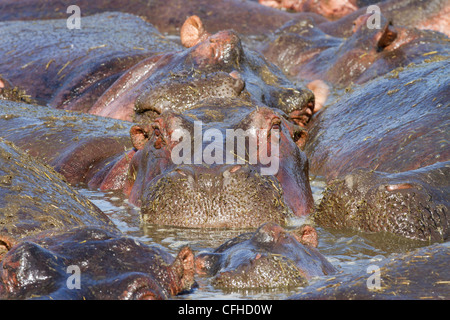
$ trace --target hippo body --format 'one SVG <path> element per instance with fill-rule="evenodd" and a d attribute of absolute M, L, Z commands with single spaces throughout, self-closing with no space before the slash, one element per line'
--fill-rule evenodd
<path fill-rule="evenodd" d="M 1 39 L 5 48 L 12 48 L 18 40 L 22 46 L 12 50 L 0 52 L 1 59 L 0 72 L 13 83 L 41 104 L 47 104 L 55 108 L 76 110 L 113 118 L 131 121 L 149 121 L 165 110 L 181 112 L 208 98 L 239 98 L 248 102 L 255 100 L 268 106 L 281 109 L 302 125 L 308 123 L 314 103 L 313 93 L 305 88 L 296 88 L 277 67 L 267 62 L 261 54 L 244 48 L 237 33 L 231 30 L 222 31 L 212 35 L 206 32 L 199 17 L 187 19 L 181 30 L 181 42 L 189 48 L 183 50 L 176 44 L 166 39 L 149 24 L 134 16 L 118 13 L 106 13 L 84 18 L 83 31 L 66 29 L 64 19 L 33 22 L 11 22 L 0 24 L 0 29 L 9 36 Z M 146 30 L 132 38 L 133 30 Z M 33 75 L 23 78 L 23 70 Z M 97 30 L 98 23 L 106 29 Z"/>
<path fill-rule="evenodd" d="M 78 226 L 95 225 L 116 230 L 109 218 L 87 199 L 69 186 L 63 181 L 63 177 L 47 166 L 20 150 L 12 144 L 1 139 L 0 146 L 0 257 L 14 244 L 26 236 L 31 236 L 46 230 L 70 228 Z"/>
<path fill-rule="evenodd" d="M 211 32 L 216 32 L 225 29 L 234 29 L 241 34 L 263 36 L 279 27 L 291 19 L 307 16 L 315 17 L 317 21 L 323 22 L 328 21 L 319 15 L 311 13 L 305 13 L 293 14 L 266 7 L 250 1 L 230 0 L 220 0 L 212 2 L 208 0 L 192 0 L 188 1 L 178 0 L 163 1 L 159 0 L 146 1 L 132 0 L 125 3 L 119 0 L 107 1 L 97 1 L 81 0 L 76 3 L 80 7 L 82 16 L 86 16 L 108 11 L 118 11 L 141 16 L 157 27 L 161 33 L 178 34 L 180 27 L 188 16 L 196 14 L 204 21 L 207 28 Z M 66 19 L 71 15 L 66 12 L 68 7 L 74 3 L 69 1 L 51 0 L 28 0 L 18 3 L 12 0 L 7 0 L 0 4 L 0 21 L 38 19 Z"/>
<path fill-rule="evenodd" d="M 333 229 L 344 229 L 374 233 L 386 232 L 395 234 L 408 239 L 419 240 L 425 243 L 442 242 L 448 240 L 450 225 L 449 203 L 450 187 L 450 164 L 448 160 L 418 169 L 399 173 L 385 173 L 363 169 L 355 170 L 351 173 L 335 180 L 328 184 L 323 197 L 317 209 L 313 214 L 315 222 L 320 226 Z"/>
<path fill-rule="evenodd" d="M 448 287 L 448 264 L 450 252 L 449 242 L 442 244 L 436 244 L 404 253 L 395 254 L 362 270 L 349 274 L 339 274 L 332 278 L 317 282 L 310 286 L 305 288 L 299 293 L 288 298 L 303 300 L 303 299 L 356 300 L 423 300 L 427 299 L 436 300 L 446 300 L 450 298 Z"/>
<path fill-rule="evenodd" d="M 397 69 L 386 75 L 354 88 L 342 96 L 336 103 L 318 113 L 311 125 L 308 142 L 305 149 L 311 164 L 311 172 L 323 176 L 328 180 L 342 176 L 360 167 L 390 173 L 412 170 L 439 162 L 444 162 L 450 159 L 448 142 L 450 137 L 448 127 L 450 113 L 448 112 L 449 90 L 448 78 L 449 72 L 449 59 L 436 57 L 424 63 Z"/>
<path fill-rule="evenodd" d="M 377 5 L 380 9 L 380 11 L 388 20 L 393 22 L 397 26 L 402 26 L 424 30 L 432 30 L 440 32 L 450 36 L 450 21 L 449 17 L 450 7 L 450 3 L 446 0 L 387 0 L 374 3 L 367 3 L 359 9 L 338 20 L 325 22 L 320 25 L 321 30 L 332 36 L 341 37 L 349 37 L 353 32 L 354 21 L 360 16 L 368 13 L 373 14 L 374 10 L 368 10 L 368 7 L 373 4 Z"/>
<path fill-rule="evenodd" d="M 226 242 L 211 253 L 200 253 L 196 258 L 196 264 L 197 272 L 214 276 L 212 284 L 217 287 L 231 289 L 254 289 L 299 286 L 304 286 L 311 278 L 335 273 L 336 269 L 316 250 L 317 244 L 317 235 L 315 230 L 310 226 L 305 225 L 296 230 L 289 232 L 274 223 L 266 223 L 253 232 L 243 234 Z"/>
<path fill-rule="evenodd" d="M 284 225 L 289 217 L 308 214 L 312 209 L 313 201 L 308 178 L 308 161 L 297 145 L 302 129 L 284 118 L 282 112 L 276 112 L 266 107 L 241 104 L 240 100 L 218 100 L 204 103 L 180 115 L 166 111 L 152 124 L 131 126 L 128 122 L 76 113 L 3 101 L 0 134 L 35 156 L 39 157 L 62 173 L 71 184 L 84 183 L 93 188 L 123 190 L 133 204 L 140 206 L 143 220 L 150 223 L 197 227 L 255 227 L 267 221 L 273 220 Z M 276 171 L 268 175 L 261 175 L 261 167 L 266 166 L 259 163 L 249 164 L 244 158 L 238 164 L 236 156 L 230 165 L 226 161 L 227 154 L 221 153 L 225 160 L 210 163 L 175 163 L 172 159 L 173 148 L 178 144 L 170 137 L 176 129 L 191 133 L 191 137 L 195 136 L 195 121 L 203 121 L 202 133 L 209 129 L 222 130 L 224 138 L 228 129 L 240 129 L 245 132 L 250 129 L 266 131 L 275 128 L 280 131 L 279 162 Z M 211 145 L 205 139 L 201 151 Z M 183 206 L 177 206 L 176 198 L 184 202 Z M 221 144 L 216 150 L 227 149 Z M 29 113 L 28 108 L 36 108 Z M 213 182 L 217 188 L 211 188 Z"/>
<path fill-rule="evenodd" d="M 412 63 L 420 63 L 430 58 L 434 55 L 448 56 L 449 52 L 448 37 L 438 32 L 427 30 L 418 30 L 411 27 L 405 27 L 393 24 L 382 15 L 380 19 L 380 28 L 373 29 L 368 27 L 369 14 L 357 18 L 353 33 L 345 37 L 339 37 L 331 36 L 307 20 L 291 21 L 274 33 L 273 39 L 270 43 L 263 45 L 262 51 L 267 59 L 279 66 L 290 77 L 299 81 L 310 80 L 322 80 L 337 88 L 342 88 L 354 83 L 363 83 L 383 75 L 399 67 L 404 67 Z"/>

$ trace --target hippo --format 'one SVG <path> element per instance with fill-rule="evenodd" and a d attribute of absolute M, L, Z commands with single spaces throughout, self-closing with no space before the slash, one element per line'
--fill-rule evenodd
<path fill-rule="evenodd" d="M 297 124 L 304 125 L 309 121 L 314 104 L 314 94 L 306 88 L 297 88 L 289 81 L 285 77 L 278 68 L 267 62 L 261 54 L 243 47 L 239 35 L 232 30 L 221 31 L 212 35 L 207 32 L 198 16 L 190 16 L 181 27 L 181 43 L 188 49 L 172 54 L 168 54 L 158 60 L 153 72 L 149 72 L 145 60 L 131 69 L 114 83 L 91 108 L 89 113 L 138 122 L 149 121 L 165 110 L 181 112 L 208 98 L 239 98 L 247 102 L 256 101 L 272 108 L 279 108 L 289 115 Z"/>
<path fill-rule="evenodd" d="M 305 286 L 311 278 L 334 274 L 337 270 L 316 248 L 318 244 L 318 238 L 316 230 L 311 225 L 304 225 L 289 232 L 273 222 L 268 222 L 259 227 L 256 231 L 242 234 L 228 241 L 221 245 L 211 253 L 200 253 L 195 257 L 196 273 L 213 276 L 212 283 L 215 287 L 230 289 L 266 289 L 273 288 Z"/>
<path fill-rule="evenodd" d="M 181 48 L 180 46 L 167 39 L 150 24 L 135 16 L 128 14 L 108 12 L 89 17 L 83 17 L 83 29 L 67 29 L 66 20 L 0 22 L 0 29 L 2 34 L 0 56 L 1 56 L 0 73 L 14 85 L 24 91 L 39 104 L 60 108 L 82 110 L 86 111 L 111 84 L 128 69 L 145 58 Z"/>
<path fill-rule="evenodd" d="M 378 1 L 358 0 L 341 0 L 337 1 L 323 0 L 259 0 L 258 2 L 263 5 L 275 8 L 298 12 L 315 12 L 331 20 L 335 20 L 343 17 L 355 11 L 363 5 L 366 5 L 368 1 L 374 3 Z"/>
<path fill-rule="evenodd" d="M 333 37 L 323 31 L 308 20 L 291 21 L 275 32 L 270 43 L 263 45 L 261 49 L 266 58 L 280 67 L 290 78 L 299 81 L 306 81 L 320 80 L 340 90 L 352 84 L 361 84 L 385 74 L 399 67 L 405 67 L 411 63 L 420 63 L 430 58 L 434 55 L 449 55 L 448 37 L 438 32 L 427 30 L 419 30 L 409 27 L 399 26 L 393 21 L 387 19 L 384 14 L 380 14 L 380 28 L 373 28 L 368 24 L 371 14 L 364 14 L 355 20 L 354 32 L 347 37 Z"/>
<path fill-rule="evenodd" d="M 123 235 L 103 212 L 66 183 L 61 175 L 0 137 L 0 271 L 0 299 L 27 299 L 31 298 L 54 299 L 166 299 L 191 288 L 194 283 L 194 256 L 189 246 L 181 249 L 175 259 L 162 248 L 146 245 Z M 68 286 L 68 267 L 76 265 L 81 273 L 82 290 L 74 290 Z"/>
<path fill-rule="evenodd" d="M 32 56 L 4 51 L 0 69 L 8 78 L 34 98 L 56 108 L 82 111 L 88 113 L 130 121 L 141 122 L 151 121 L 163 111 L 169 109 L 180 112 L 190 108 L 198 102 L 208 98 L 240 98 L 249 103 L 253 100 L 273 108 L 279 108 L 289 115 L 292 121 L 303 126 L 310 120 L 314 106 L 314 94 L 308 89 L 294 86 L 277 67 L 267 62 L 261 54 L 243 47 L 239 35 L 231 29 L 209 35 L 198 16 L 189 17 L 181 28 L 181 43 L 189 48 L 181 50 L 174 44 L 167 40 L 150 25 L 135 17 L 122 14 L 104 14 L 83 18 L 83 33 L 62 28 L 63 20 L 53 20 L 34 22 L 16 22 L 0 23 L 0 27 L 7 34 L 5 48 L 12 47 L 8 43 L 19 38 L 31 48 Z M 148 37 L 141 41 L 143 34 L 133 41 L 122 41 L 113 46 L 111 42 L 126 32 L 130 38 L 128 29 L 122 30 L 122 21 L 128 21 L 129 28 L 146 30 Z M 106 28 L 115 25 L 111 30 L 112 36 L 105 41 L 103 32 L 96 29 L 99 22 L 104 22 Z M 46 39 L 55 35 L 55 47 L 48 45 Z M 23 69 L 33 73 L 32 77 L 23 77 Z M 74 45 L 78 50 L 68 50 L 64 44 Z M 48 79 L 42 82 L 42 88 L 35 83 L 40 79 Z M 146 50 L 136 50 L 135 45 L 143 46 Z M 36 38 L 36 31 L 41 36 Z M 49 55 L 56 57 L 49 60 Z"/>
<path fill-rule="evenodd" d="M 151 23 L 163 34 L 178 35 L 180 27 L 188 16 L 197 15 L 204 21 L 207 28 L 211 32 L 216 32 L 225 29 L 233 29 L 243 35 L 261 37 L 275 30 L 291 19 L 306 17 L 313 17 L 319 22 L 324 22 L 328 20 L 314 13 L 290 13 L 267 7 L 251 1 L 231 0 L 219 0 L 212 2 L 208 0 L 191 0 L 187 2 L 183 0 L 155 0 L 144 2 L 137 0 L 124 1 L 116 0 L 106 2 L 98 1 L 80 0 L 76 4 L 80 9 L 82 17 L 105 12 L 112 11 L 128 13 L 144 17 L 145 20 Z M 67 10 L 69 6 L 75 4 L 67 0 L 26 0 L 19 3 L 12 0 L 4 0 L 0 5 L 0 21 L 58 19 L 67 19 L 73 12 Z"/>
<path fill-rule="evenodd" d="M 0 278 L 0 299 L 67 299 L 82 300 L 88 299 L 141 300 L 155 300 L 166 299 L 191 289 L 194 284 L 194 255 L 189 247 L 182 247 L 175 258 L 157 245 L 148 245 L 114 231 L 96 226 L 84 226 L 66 230 L 54 230 L 24 238 L 16 245 L 12 247 L 0 262 L 1 273 Z"/>
<path fill-rule="evenodd" d="M 426 30 L 432 30 L 440 32 L 450 37 L 450 22 L 449 18 L 450 8 L 450 3 L 446 0 L 400 0 L 372 1 L 368 0 L 358 5 L 359 9 L 345 16 L 338 20 L 325 22 L 319 24 L 320 29 L 332 36 L 339 37 L 349 37 L 353 32 L 354 22 L 359 16 L 367 14 L 374 14 L 378 8 L 369 7 L 374 4 L 378 7 L 380 12 L 389 20 L 394 22 L 395 25 Z"/>
<path fill-rule="evenodd" d="M 320 280 L 309 286 L 304 288 L 298 293 L 287 298 L 291 300 L 319 299 L 326 300 L 371 300 L 375 299 L 384 300 L 430 300 L 446 300 L 450 299 L 448 287 L 448 265 L 450 250 L 450 242 L 437 244 L 413 250 L 406 253 L 396 253 L 383 260 L 370 265 L 365 269 L 350 273 L 343 273 L 327 279 Z"/>
<path fill-rule="evenodd" d="M 357 169 L 346 175 L 332 181 L 328 184 L 321 200 L 313 215 L 314 222 L 323 227 L 334 229 L 341 229 L 360 231 L 371 233 L 391 233 L 404 238 L 421 241 L 425 244 L 429 244 L 448 240 L 450 227 L 449 200 L 450 187 L 449 183 L 450 171 L 450 161 L 437 163 L 414 170 L 396 173 L 387 173 L 364 169 Z"/>
<path fill-rule="evenodd" d="M 448 82 L 449 58 L 437 55 L 430 57 L 423 63 L 398 68 L 383 76 L 351 89 L 345 93 L 332 105 L 319 111 L 310 123 L 305 151 L 310 162 L 310 169 L 313 174 L 322 176 L 328 181 L 347 174 L 360 167 L 390 173 L 407 171 L 450 160 L 449 136 L 448 125 L 449 119 L 448 104 L 450 91 Z"/>
<path fill-rule="evenodd" d="M 90 115 L 4 101 L 0 101 L 2 108 L 0 119 L 0 135 L 12 141 L 32 155 L 40 158 L 61 173 L 72 184 L 82 184 L 103 190 L 122 190 L 131 203 L 140 207 L 142 220 L 147 223 L 199 228 L 210 227 L 256 227 L 267 221 L 273 221 L 284 226 L 292 217 L 309 214 L 314 206 L 308 175 L 308 161 L 300 147 L 304 144 L 303 128 L 292 123 L 284 113 L 261 105 L 247 104 L 238 99 L 213 99 L 204 101 L 192 109 L 179 114 L 169 110 L 164 112 L 152 123 L 134 125 L 128 122 Z M 266 163 L 250 160 L 247 146 L 226 149 L 226 138 L 211 145 L 205 138 L 199 147 L 194 144 L 198 133 L 214 133 L 214 139 L 226 136 L 227 129 L 235 133 L 239 130 L 250 135 L 255 131 L 270 132 L 276 138 L 279 131 L 278 150 L 271 148 L 272 140 L 268 141 L 268 150 L 261 144 L 262 150 L 278 152 L 278 156 Z M 213 162 L 179 161 L 172 155 L 182 154 L 179 141 L 174 138 L 176 132 L 186 132 L 191 134 L 191 138 L 181 145 L 193 142 L 192 150 L 199 148 L 208 156 L 208 151 L 225 160 L 214 158 Z M 233 159 L 227 162 L 229 156 L 220 150 L 230 150 Z M 218 146 L 211 152 L 212 145 Z M 31 113 L 30 108 L 37 109 Z M 200 121 L 203 127 L 198 127 Z M 184 137 L 177 137 L 183 141 Z M 265 167 L 268 171 L 263 173 Z"/>

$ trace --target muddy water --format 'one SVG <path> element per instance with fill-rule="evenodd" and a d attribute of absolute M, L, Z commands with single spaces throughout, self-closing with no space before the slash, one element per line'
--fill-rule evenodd
<path fill-rule="evenodd" d="M 159 244 L 170 252 L 175 255 L 182 246 L 189 245 L 197 253 L 204 251 L 211 251 L 225 241 L 244 232 L 248 232 L 250 229 L 198 229 L 176 228 L 167 226 L 141 225 L 139 215 L 139 208 L 129 204 L 120 192 L 103 192 L 84 189 L 78 190 L 86 196 L 95 204 L 107 214 L 123 233 L 135 238 L 142 242 L 152 244 Z M 373 265 L 393 252 L 399 252 L 411 247 L 411 244 L 396 245 L 385 247 L 385 241 L 381 243 L 378 239 L 352 233 L 332 232 L 316 226 L 319 236 L 319 250 L 340 272 L 349 273 L 363 269 L 367 270 L 368 265 Z M 176 299 L 283 299 L 301 291 L 302 287 L 296 287 L 287 289 L 226 291 L 212 287 L 207 277 L 197 277 L 198 288 L 189 293 L 177 296 Z M 320 200 L 325 184 L 319 177 L 311 181 L 314 197 L 316 203 Z M 304 223 L 311 223 L 306 219 L 298 219 L 290 221 L 288 229 L 293 228 Z M 318 279 L 312 279 L 311 284 Z"/>

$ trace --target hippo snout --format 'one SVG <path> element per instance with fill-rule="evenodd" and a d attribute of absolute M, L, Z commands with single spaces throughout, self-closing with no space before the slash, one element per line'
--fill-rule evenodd
<path fill-rule="evenodd" d="M 185 165 L 177 167 L 150 184 L 143 196 L 142 207 L 142 218 L 146 223 L 172 225 L 183 227 L 255 227 L 267 221 L 274 221 L 280 224 L 285 224 L 287 218 L 292 217 L 292 212 L 284 202 L 282 188 L 277 179 L 272 176 L 262 176 L 257 169 L 247 164 L 228 164 L 215 166 L 197 165 Z"/>

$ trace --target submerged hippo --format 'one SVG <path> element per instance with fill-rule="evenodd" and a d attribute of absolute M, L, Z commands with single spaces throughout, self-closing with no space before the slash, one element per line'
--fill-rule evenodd
<path fill-rule="evenodd" d="M 12 144 L 0 138 L 0 259 L 10 248 L 24 237 L 33 235 L 51 229 L 59 229 L 90 225 L 95 225 L 107 228 L 116 229 L 108 217 L 87 199 L 65 183 L 63 177 L 47 166 L 20 150 Z"/>
<path fill-rule="evenodd" d="M 286 120 L 287 115 L 261 105 L 244 104 L 239 100 L 214 99 L 205 101 L 194 109 L 178 114 L 166 110 L 154 122 L 133 126 L 128 122 L 28 105 L 1 101 L 0 135 L 10 139 L 33 155 L 38 156 L 55 168 L 72 183 L 85 183 L 92 188 L 123 190 L 133 204 L 140 206 L 143 220 L 152 223 L 174 225 L 186 227 L 256 227 L 267 221 L 273 221 L 282 225 L 291 217 L 309 214 L 314 204 L 308 177 L 308 161 L 299 147 L 304 143 L 302 128 Z M 253 139 L 258 132 L 279 136 L 279 140 L 266 139 L 255 149 L 261 157 L 265 151 L 269 161 L 263 163 L 258 157 L 254 162 L 249 154 L 250 142 L 242 144 L 240 149 L 237 140 L 232 148 L 227 148 L 227 130 L 248 135 L 246 139 Z M 176 157 L 191 160 L 196 149 L 202 151 L 203 157 L 200 162 L 178 161 Z M 191 136 L 175 137 L 177 132 L 185 132 Z M 263 168 L 274 171 L 263 174 Z M 181 152 L 180 145 L 186 148 Z M 231 162 L 226 161 L 232 155 Z M 189 148 L 193 151 L 186 154 Z M 198 126 L 201 120 L 202 128 Z"/>
<path fill-rule="evenodd" d="M 442 242 L 448 240 L 450 227 L 450 196 L 450 162 L 446 161 L 414 170 L 397 173 L 386 173 L 362 169 L 356 170 L 351 173 L 329 183 L 318 207 L 313 216 L 316 223 L 323 227 L 335 229 L 348 229 L 373 233 L 378 232 L 392 233 L 409 239 L 420 240 L 425 243 Z"/>
<path fill-rule="evenodd" d="M 266 7 L 250 1 L 232 0 L 191 0 L 187 2 L 183 0 L 153 0 L 149 1 L 131 0 L 126 2 L 118 0 L 104 2 L 100 1 L 79 0 L 75 3 L 80 9 L 82 17 L 104 12 L 113 11 L 129 13 L 140 16 L 157 27 L 160 32 L 174 35 L 179 33 L 179 28 L 188 16 L 197 15 L 204 21 L 207 28 L 213 32 L 232 28 L 241 34 L 261 36 L 273 31 L 291 19 L 306 17 L 315 17 L 317 21 L 326 22 L 325 18 L 313 13 L 289 13 Z M 67 19 L 74 11 L 67 12 L 68 6 L 75 4 L 69 0 L 25 0 L 18 3 L 13 0 L 4 0 L 0 5 L 0 21 L 39 19 Z"/>
<path fill-rule="evenodd" d="M 340 37 L 349 37 L 353 33 L 354 21 L 360 16 L 368 13 L 375 14 L 374 7 L 368 7 L 374 4 L 380 9 L 380 13 L 384 15 L 388 20 L 393 21 L 395 25 L 402 26 L 424 30 L 432 30 L 440 32 L 450 36 L 450 20 L 449 16 L 450 10 L 450 2 L 446 0 L 384 0 L 386 1 L 356 0 L 362 2 L 357 10 L 336 21 L 328 21 L 320 24 L 319 27 L 325 32 L 330 35 Z"/>
<path fill-rule="evenodd" d="M 217 287 L 233 289 L 275 288 L 280 287 L 303 286 L 313 277 L 333 274 L 337 270 L 317 250 L 318 240 L 316 230 L 307 224 L 290 232 L 273 223 L 266 223 L 253 232 L 243 234 L 226 242 L 211 253 L 200 253 L 196 258 L 196 269 L 199 274 L 207 274 L 213 277 L 212 284 Z"/>
<path fill-rule="evenodd" d="M 450 256 L 450 242 L 442 244 L 437 244 L 418 249 L 405 253 L 394 254 L 388 258 L 350 274 L 343 273 L 327 280 L 320 280 L 310 286 L 306 287 L 299 293 L 288 299 L 322 299 L 341 300 L 354 299 L 361 300 L 365 299 L 400 300 L 410 299 L 425 300 L 446 300 L 450 299 L 448 279 L 448 263 Z"/>
<path fill-rule="evenodd" d="M 318 113 L 311 124 L 308 141 L 305 148 L 313 173 L 323 176 L 328 180 L 347 174 L 357 168 L 361 167 L 389 173 L 412 170 L 439 162 L 450 161 L 449 134 L 448 126 L 449 120 L 448 104 L 450 91 L 448 80 L 450 62 L 448 58 L 436 55 L 421 64 L 395 69 L 390 73 L 357 87 L 344 94 L 336 103 Z"/>
<path fill-rule="evenodd" d="M 194 256 L 189 247 L 182 248 L 175 259 L 160 247 L 143 244 L 118 232 L 96 227 L 80 227 L 65 231 L 57 230 L 25 238 L 18 244 L 10 249 L 0 262 L 0 299 L 108 299 L 143 300 L 166 299 L 179 293 L 191 289 L 194 282 Z"/>
<path fill-rule="evenodd" d="M 7 36 L 1 40 L 4 48 L 12 48 L 16 42 L 16 49 L 0 51 L 0 72 L 38 101 L 56 108 L 76 110 L 123 120 L 151 121 L 164 110 L 181 112 L 208 98 L 239 98 L 247 102 L 256 101 L 265 105 L 281 109 L 300 125 L 305 125 L 310 119 L 314 105 L 314 94 L 308 89 L 296 88 L 277 67 L 267 62 L 261 54 L 244 48 L 237 33 L 231 30 L 222 31 L 211 35 L 204 28 L 201 20 L 196 15 L 187 19 L 181 30 L 181 41 L 188 49 L 181 50 L 178 45 L 167 40 L 150 25 L 136 17 L 119 13 L 104 14 L 83 18 L 83 31 L 65 29 L 65 20 L 54 20 L 34 22 L 16 22 L 0 23 L 0 27 Z M 132 33 L 142 29 L 146 30 L 135 39 Z M 104 25 L 101 30 L 96 30 L 99 23 Z M 25 71 L 29 76 L 23 77 Z"/>
<path fill-rule="evenodd" d="M 368 2 L 378 2 L 375 0 L 332 0 L 334 1 L 326 0 L 259 0 L 258 2 L 263 5 L 279 9 L 283 9 L 300 12 L 314 12 L 332 20 L 338 19 L 355 11 L 362 5 L 364 5 Z"/>
<path fill-rule="evenodd" d="M 144 58 L 180 48 L 180 46 L 165 38 L 150 24 L 135 16 L 128 14 L 110 12 L 89 17 L 83 17 L 83 29 L 68 29 L 66 20 L 0 22 L 1 37 L 0 62 L 0 73 L 15 86 L 23 90 L 40 104 L 69 109 L 75 108 L 75 101 L 78 109 L 87 110 L 112 83 L 129 68 Z"/>
<path fill-rule="evenodd" d="M 448 56 L 449 52 L 448 37 L 438 32 L 423 30 L 400 26 L 384 17 L 384 14 L 380 14 L 380 28 L 373 28 L 369 25 L 371 14 L 359 16 L 355 21 L 354 32 L 347 37 L 333 37 L 323 31 L 308 20 L 291 21 L 281 28 L 275 33 L 271 42 L 263 47 L 262 51 L 267 59 L 279 66 L 289 76 L 298 80 L 322 80 L 338 88 L 344 87 L 354 83 L 363 83 L 387 73 L 398 67 L 404 67 L 412 63 L 419 63 L 438 55 Z"/>

